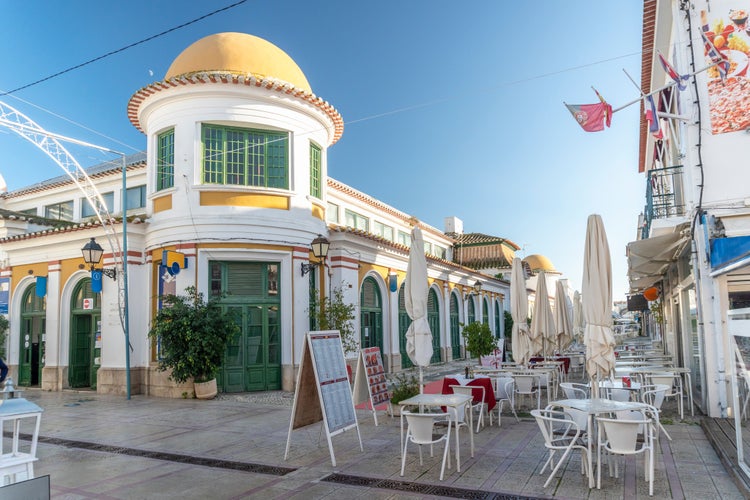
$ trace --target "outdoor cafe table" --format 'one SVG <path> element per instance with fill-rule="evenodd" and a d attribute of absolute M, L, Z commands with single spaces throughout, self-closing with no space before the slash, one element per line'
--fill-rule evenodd
<path fill-rule="evenodd" d="M 694 415 L 691 374 L 690 369 L 685 367 L 661 367 L 647 366 L 645 367 L 641 367 L 630 369 L 631 373 L 641 373 L 645 375 L 649 373 L 672 373 L 681 374 L 683 381 L 687 388 L 688 400 L 692 417 Z"/>
<path fill-rule="evenodd" d="M 588 414 L 587 440 L 588 454 L 587 472 L 589 476 L 589 487 L 594 488 L 594 480 L 592 450 L 593 443 L 596 441 L 594 427 L 594 416 L 598 415 L 630 410 L 638 410 L 648 406 L 647 404 L 635 402 L 622 402 L 598 398 L 596 399 L 569 399 L 554 401 L 548 406 L 556 406 L 565 409 L 574 409 Z M 600 467 L 601 463 L 596 465 Z"/>
<path fill-rule="evenodd" d="M 404 407 L 409 406 L 418 406 L 420 412 L 423 412 L 425 407 L 450 407 L 455 409 L 467 403 L 471 404 L 472 396 L 456 394 L 430 394 L 422 393 L 399 402 L 401 409 L 400 425 L 401 441 L 401 447 L 402 461 L 404 450 L 404 413 Z M 473 417 L 473 412 L 469 412 L 469 425 L 470 447 L 471 457 L 474 458 Z M 457 471 L 460 472 L 460 450 L 458 445 L 456 445 L 456 454 Z M 455 429 L 456 443 L 458 443 L 458 428 L 456 425 Z"/>
<path fill-rule="evenodd" d="M 467 378 L 460 374 L 446 376 L 443 381 L 442 394 L 451 394 L 454 392 L 451 386 L 456 385 L 484 388 L 483 398 L 482 402 L 486 405 L 488 414 L 496 407 L 497 402 L 495 397 L 495 393 L 491 378 L 488 375 L 478 374 L 473 378 Z M 479 400 L 478 391 L 471 390 L 474 397 L 473 404 L 478 404 Z"/>

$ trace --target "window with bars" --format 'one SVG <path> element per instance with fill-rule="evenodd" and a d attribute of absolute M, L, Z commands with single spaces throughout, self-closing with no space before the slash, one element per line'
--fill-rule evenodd
<path fill-rule="evenodd" d="M 45 206 L 45 217 L 51 219 L 71 221 L 73 220 L 73 200 L 58 203 Z"/>
<path fill-rule="evenodd" d="M 310 195 L 319 199 L 322 199 L 322 190 L 321 186 L 322 172 L 322 152 L 320 147 L 311 142 L 310 145 Z"/>
<path fill-rule="evenodd" d="M 250 129 L 244 129 L 204 124 L 202 128 L 203 162 L 203 183 L 262 187 L 288 189 L 288 134 Z"/>
<path fill-rule="evenodd" d="M 362 215 L 347 209 L 345 212 L 345 224 L 346 226 L 365 231 L 369 231 L 369 219 Z"/>
<path fill-rule="evenodd" d="M 173 187 L 174 185 L 174 129 L 170 129 L 158 135 L 157 142 L 157 150 L 156 189 L 157 191 Z"/>

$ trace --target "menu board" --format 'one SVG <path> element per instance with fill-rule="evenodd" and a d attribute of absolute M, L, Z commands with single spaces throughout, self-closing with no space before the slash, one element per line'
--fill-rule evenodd
<path fill-rule="evenodd" d="M 379 347 L 366 348 L 361 350 L 358 359 L 354 381 L 353 396 L 356 405 L 368 401 L 374 417 L 375 425 L 378 425 L 377 416 L 375 409 L 376 405 L 389 402 L 390 398 L 381 355 Z"/>
<path fill-rule="evenodd" d="M 361 439 L 349 382 L 341 339 L 339 331 L 322 331 L 318 332 L 308 332 L 300 364 L 285 455 L 285 460 L 288 455 L 292 430 L 323 420 L 331 453 L 332 465 L 336 465 L 331 441 L 331 437 L 352 428 L 356 428 L 362 450 Z"/>

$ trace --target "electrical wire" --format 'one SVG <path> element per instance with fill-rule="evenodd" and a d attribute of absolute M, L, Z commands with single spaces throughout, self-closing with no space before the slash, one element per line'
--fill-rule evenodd
<path fill-rule="evenodd" d="M 162 36 L 190 25 L 219 13 L 233 8 L 246 2 L 248 0 L 241 0 L 232 4 L 216 10 L 187 22 L 125 46 L 89 60 L 58 72 L 22 86 L 0 94 L 1 95 L 8 95 L 33 86 L 46 81 L 101 60 Z"/>

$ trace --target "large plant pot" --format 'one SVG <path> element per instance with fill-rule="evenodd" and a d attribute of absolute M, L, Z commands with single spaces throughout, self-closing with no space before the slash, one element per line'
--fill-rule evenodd
<path fill-rule="evenodd" d="M 217 383 L 215 378 L 211 380 L 206 382 L 194 382 L 194 390 L 196 398 L 201 399 L 213 399 L 217 394 Z"/>

